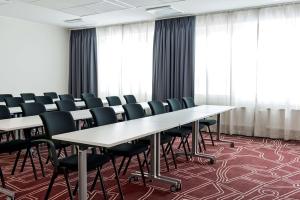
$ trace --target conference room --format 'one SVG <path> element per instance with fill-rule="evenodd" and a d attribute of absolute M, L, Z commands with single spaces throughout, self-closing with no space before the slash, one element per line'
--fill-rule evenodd
<path fill-rule="evenodd" d="M 93 0 L 0 0 L 0 199 L 53 200 L 71 199 L 88 200 L 100 199 L 113 200 L 119 199 L 138 200 L 154 199 L 177 200 L 290 199 L 300 199 L 300 125 L 299 60 L 300 44 L 300 1 L 295 0 Z"/>

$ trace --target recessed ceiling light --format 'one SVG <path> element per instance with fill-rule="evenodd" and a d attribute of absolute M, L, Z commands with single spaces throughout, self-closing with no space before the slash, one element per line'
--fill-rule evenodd
<path fill-rule="evenodd" d="M 146 11 L 147 12 L 153 15 L 154 16 L 158 17 L 171 16 L 176 15 L 184 13 L 183 12 L 170 6 L 171 5 L 166 5 L 168 6 L 164 6 L 149 8 L 147 8 Z"/>

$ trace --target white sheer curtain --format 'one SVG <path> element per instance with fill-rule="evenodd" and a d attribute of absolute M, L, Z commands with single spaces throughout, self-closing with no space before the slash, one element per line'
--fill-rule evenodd
<path fill-rule="evenodd" d="M 298 122 L 300 118 L 300 93 L 298 89 L 300 82 L 300 36 L 300 5 L 289 5 L 276 7 L 207 15 L 197 17 L 196 38 L 196 54 L 195 97 L 198 103 L 235 105 L 239 108 L 224 117 L 223 131 L 238 134 L 252 135 L 264 137 L 291 139 L 300 139 L 300 126 Z"/>
<path fill-rule="evenodd" d="M 142 101 L 151 100 L 152 94 L 152 53 L 154 30 L 154 22 L 148 22 L 146 23 L 141 23 L 97 28 L 98 46 L 98 92 L 100 97 L 104 97 L 114 95 L 121 96 L 127 94 L 131 94 L 135 95 L 138 101 Z"/>

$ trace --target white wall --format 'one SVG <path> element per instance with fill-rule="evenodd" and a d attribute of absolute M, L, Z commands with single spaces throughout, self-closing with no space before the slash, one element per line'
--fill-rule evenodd
<path fill-rule="evenodd" d="M 58 93 L 66 93 L 68 88 L 69 36 L 69 31 L 63 28 L 54 26 L 41 24 L 12 18 L 0 17 L 0 93 L 11 93 L 14 95 L 18 95 L 23 92 L 32 92 L 38 95 L 46 91 L 54 91 Z"/>

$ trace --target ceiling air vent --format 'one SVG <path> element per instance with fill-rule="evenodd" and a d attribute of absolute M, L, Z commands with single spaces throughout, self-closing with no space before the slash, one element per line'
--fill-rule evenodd
<path fill-rule="evenodd" d="M 171 5 L 166 5 L 168 6 L 164 6 L 148 8 L 147 7 L 146 12 L 147 12 L 151 14 L 156 17 L 165 17 L 179 15 L 183 14 L 183 12 L 170 6 Z"/>
<path fill-rule="evenodd" d="M 63 22 L 72 24 L 75 23 L 83 23 L 83 22 L 82 18 L 75 18 L 77 19 L 72 19 L 66 20 Z"/>

